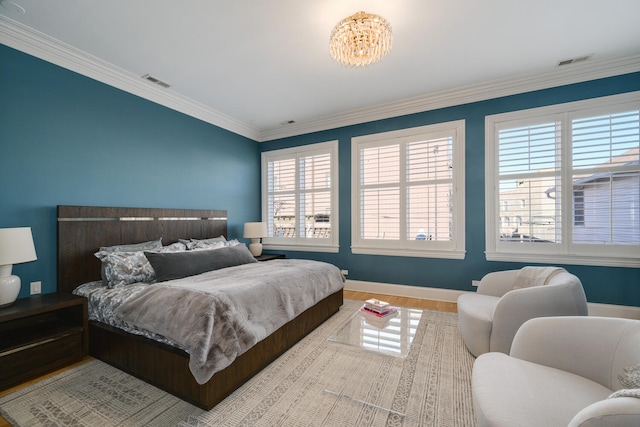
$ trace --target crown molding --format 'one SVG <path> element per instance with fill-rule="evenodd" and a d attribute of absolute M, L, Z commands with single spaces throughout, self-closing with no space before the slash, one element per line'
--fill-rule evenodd
<path fill-rule="evenodd" d="M 140 77 L 40 32 L 10 19 L 0 15 L 0 43 L 111 86 L 193 117 L 254 140 L 258 140 L 260 136 L 259 131 L 236 119 L 168 89 L 164 89 L 144 80 Z"/>
<path fill-rule="evenodd" d="M 163 89 L 129 72 L 15 21 L 0 14 L 0 43 L 106 84 L 256 141 L 261 142 L 411 114 L 468 103 L 591 80 L 640 71 L 640 53 L 604 60 L 594 60 L 542 72 L 526 74 L 428 94 L 396 102 L 348 111 L 269 130 L 258 130 L 245 123 L 168 89 Z"/>
<path fill-rule="evenodd" d="M 261 132 L 260 142 L 363 123 L 475 102 L 592 80 L 626 74 L 640 71 L 640 53 L 603 60 L 591 60 L 584 63 L 570 65 L 563 68 L 558 67 L 544 72 L 530 73 L 503 79 L 498 79 L 481 83 L 428 94 L 392 103 L 359 109 L 320 118 L 312 121 L 298 123 L 279 128 Z"/>

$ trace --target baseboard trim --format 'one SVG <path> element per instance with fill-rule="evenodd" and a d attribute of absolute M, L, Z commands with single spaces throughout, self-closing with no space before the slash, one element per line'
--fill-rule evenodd
<path fill-rule="evenodd" d="M 467 291 L 404 285 L 396 284 L 351 280 L 347 279 L 345 283 L 345 290 L 374 293 L 397 296 L 448 302 L 457 302 L 458 297 Z M 616 317 L 640 320 L 640 307 L 623 306 L 619 305 L 596 303 L 588 303 L 589 315 L 593 316 Z"/>
<path fill-rule="evenodd" d="M 618 305 L 595 303 L 588 303 L 589 316 L 593 316 L 616 317 L 633 319 L 640 320 L 640 307 L 622 306 Z"/>
<path fill-rule="evenodd" d="M 372 282 L 352 280 L 347 279 L 345 283 L 345 290 L 376 293 L 381 294 L 439 301 L 452 302 L 456 302 L 458 297 L 466 291 L 424 287 L 418 286 L 411 286 L 396 284 Z"/>

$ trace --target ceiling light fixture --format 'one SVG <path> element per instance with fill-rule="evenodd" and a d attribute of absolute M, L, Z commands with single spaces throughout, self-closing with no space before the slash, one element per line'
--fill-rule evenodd
<path fill-rule="evenodd" d="M 340 21 L 331 32 L 330 41 L 330 55 L 337 61 L 347 66 L 356 67 L 363 67 L 377 62 L 391 50 L 393 37 L 391 26 L 388 21 L 381 16 L 361 11 Z"/>

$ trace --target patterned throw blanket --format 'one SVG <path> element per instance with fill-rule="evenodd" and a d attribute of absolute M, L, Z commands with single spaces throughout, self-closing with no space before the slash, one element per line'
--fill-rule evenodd
<path fill-rule="evenodd" d="M 217 270 L 181 279 L 151 285 L 118 308 L 118 314 L 126 323 L 167 337 L 186 348 L 190 356 L 190 369 L 198 383 L 204 384 L 217 372 L 228 366 L 240 355 L 305 310 L 343 287 L 344 278 L 337 267 L 323 262 L 304 260 L 273 260 Z"/>

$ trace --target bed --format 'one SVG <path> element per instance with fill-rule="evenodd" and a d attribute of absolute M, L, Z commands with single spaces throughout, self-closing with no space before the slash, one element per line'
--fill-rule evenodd
<path fill-rule="evenodd" d="M 199 384 L 189 368 L 190 356 L 185 349 L 93 320 L 89 321 L 89 351 L 91 355 L 204 409 L 209 410 L 339 310 L 343 302 L 342 288 L 326 296 L 268 335 L 239 356 L 229 365 L 218 371 L 204 384 Z M 73 292 L 79 285 L 101 280 L 101 262 L 94 255 L 100 247 L 150 241 L 162 236 L 162 244 L 168 245 L 182 239 L 204 239 L 220 236 L 227 236 L 227 213 L 223 210 L 197 210 L 76 206 L 62 206 L 58 207 L 58 292 Z M 264 268 L 264 263 L 255 263 L 252 268 Z"/>

